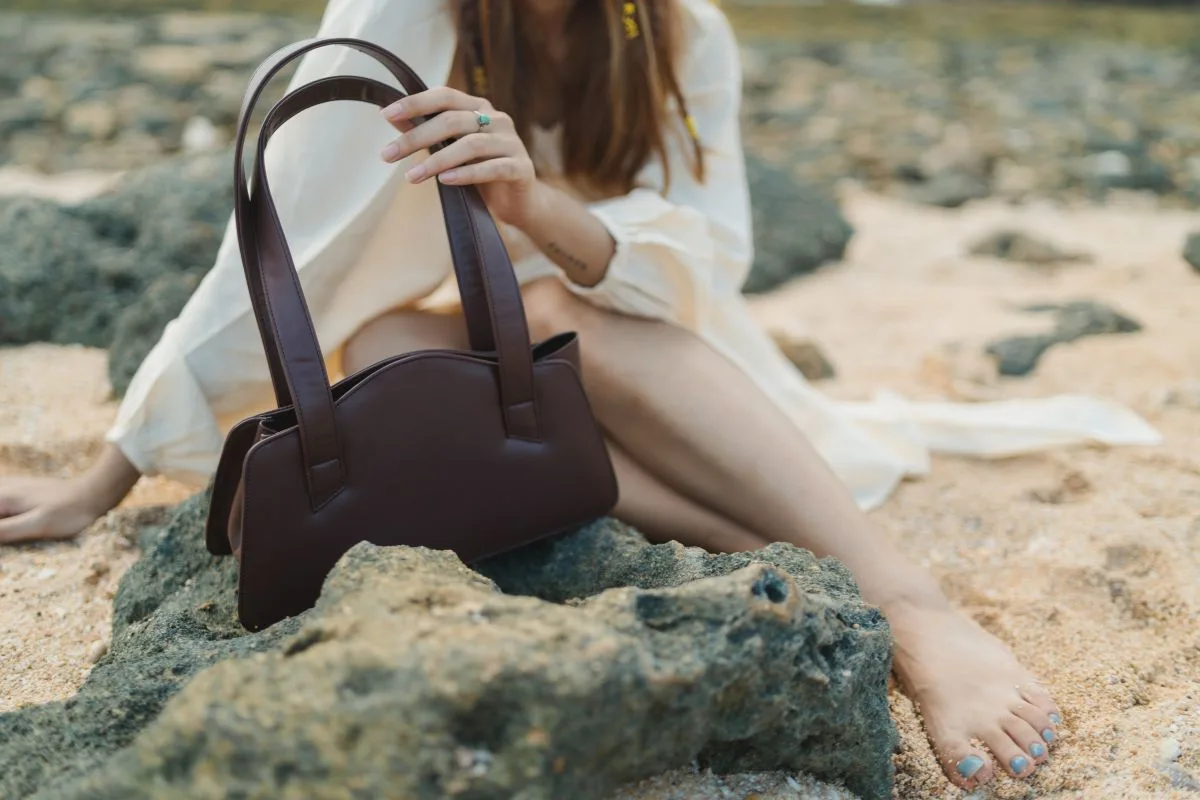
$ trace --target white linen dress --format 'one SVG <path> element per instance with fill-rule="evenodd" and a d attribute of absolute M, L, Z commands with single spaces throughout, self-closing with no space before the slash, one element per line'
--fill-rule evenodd
<path fill-rule="evenodd" d="M 835 403 L 810 387 L 757 324 L 739 290 L 752 258 L 751 224 L 739 129 L 741 78 L 737 43 L 725 17 L 708 0 L 680 0 L 686 33 L 679 77 L 707 159 L 707 181 L 701 185 L 691 177 L 682 120 L 672 141 L 670 189 L 662 195 L 662 164 L 649 162 L 629 195 L 587 204 L 616 240 L 616 251 L 606 275 L 596 287 L 567 286 L 591 303 L 617 312 L 663 320 L 689 330 L 741 369 L 801 429 L 865 509 L 883 502 L 902 478 L 926 472 L 930 450 L 991 457 L 1089 440 L 1118 444 L 1149 444 L 1159 440 L 1154 430 L 1132 412 L 1100 400 L 1076 396 L 992 404 L 910 404 L 898 401 Z M 409 164 L 387 165 L 378 154 L 396 133 L 371 105 L 335 102 L 307 111 L 287 124 L 268 146 L 267 163 L 273 191 L 323 350 L 336 372 L 339 350 L 362 325 L 383 312 L 417 304 L 442 307 L 457 300 L 446 288 L 452 269 L 434 181 L 411 186 L 402 177 Z M 136 373 L 108 436 L 140 471 L 203 485 L 213 472 L 229 424 L 273 405 L 266 362 L 250 304 L 231 220 L 213 268 Z M 445 0 L 330 0 L 317 36 L 351 36 L 376 42 L 403 57 L 430 86 L 447 82 L 455 47 L 454 27 Z M 331 46 L 302 60 L 291 86 L 337 74 L 356 74 L 394 82 L 379 65 L 357 52 Z M 504 230 L 520 281 L 562 273 L 517 231 Z M 553 180 L 558 156 L 556 131 L 539 130 L 529 148 L 542 174 Z"/>

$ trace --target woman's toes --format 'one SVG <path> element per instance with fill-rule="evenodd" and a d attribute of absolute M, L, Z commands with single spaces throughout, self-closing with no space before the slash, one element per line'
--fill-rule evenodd
<path fill-rule="evenodd" d="M 1028 732 L 1022 730 L 1021 735 L 1029 738 L 1023 744 L 1036 761 L 1044 760 L 1047 753 L 1047 745 L 1057 739 L 1056 723 L 1052 721 L 1052 717 L 1056 718 L 1057 714 L 1048 714 L 1038 707 L 1027 702 L 1014 708 L 1013 713 L 1029 727 Z"/>
<path fill-rule="evenodd" d="M 971 789 L 985 783 L 993 777 L 993 770 L 990 759 L 984 753 L 972 749 L 966 746 L 952 750 L 953 755 L 942 757 L 944 771 L 951 781 L 962 788 Z"/>
<path fill-rule="evenodd" d="M 1020 743 L 1016 736 L 1006 730 L 1001 730 L 984 740 L 991 750 L 996 760 L 1011 776 L 1018 778 L 1026 777 L 1034 770 L 1034 759 L 1027 749 L 1035 737 L 1031 735 Z M 1022 721 L 1012 718 L 1022 726 L 1028 727 Z"/>
<path fill-rule="evenodd" d="M 1055 730 L 1062 724 L 1061 713 L 1047 691 L 1039 683 L 1030 683 L 1017 688 L 1024 700 L 1042 713 L 1049 724 L 1040 727 L 1050 727 Z"/>

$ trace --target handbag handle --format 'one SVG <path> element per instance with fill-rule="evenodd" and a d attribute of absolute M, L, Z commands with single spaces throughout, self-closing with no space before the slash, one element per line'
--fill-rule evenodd
<path fill-rule="evenodd" d="M 259 136 L 251 195 L 242 161 L 251 114 L 266 85 L 286 65 L 310 51 L 330 45 L 348 46 L 376 59 L 393 74 L 409 94 L 425 90 L 425 85 L 406 64 L 383 48 L 361 39 L 336 38 L 301 41 L 283 48 L 266 59 L 253 75 L 240 112 L 235 149 L 235 221 L 243 263 L 278 403 L 295 409 L 312 506 L 317 509 L 340 491 L 344 480 L 331 388 L 312 321 L 270 192 L 265 167 L 265 150 L 271 135 L 298 113 L 319 104 L 337 100 L 358 100 L 383 107 L 404 96 L 403 92 L 374 80 L 349 76 L 322 79 L 298 88 L 279 101 L 267 116 Z M 511 438 L 538 440 L 530 341 L 517 281 L 497 227 L 475 188 L 437 184 L 472 349 L 497 352 L 500 398 L 506 434 Z"/>

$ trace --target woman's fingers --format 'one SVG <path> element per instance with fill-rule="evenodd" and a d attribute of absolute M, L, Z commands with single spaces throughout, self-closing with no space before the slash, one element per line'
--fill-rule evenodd
<path fill-rule="evenodd" d="M 466 110 L 491 111 L 491 106 L 486 99 L 472 96 L 458 90 L 447 87 L 436 87 L 416 94 L 410 95 L 383 109 L 382 114 L 392 122 L 424 116 L 450 110 Z"/>
<path fill-rule="evenodd" d="M 522 164 L 518 159 L 511 157 L 502 157 L 474 164 L 470 164 L 450 169 L 443 172 L 438 176 L 441 182 L 452 185 L 463 185 L 482 184 L 494 182 L 512 182 L 520 180 L 521 176 Z"/>
<path fill-rule="evenodd" d="M 480 132 L 479 120 L 474 111 L 453 110 L 444 112 L 429 120 L 412 128 L 398 137 L 383 150 L 382 157 L 387 163 L 393 163 L 415 153 L 450 139 Z M 501 135 L 513 133 L 510 119 L 502 112 L 489 112 L 490 122 L 485 131 Z"/>
<path fill-rule="evenodd" d="M 36 510 L 32 510 L 13 516 L 8 516 L 0 520 L 0 544 L 9 544 L 22 542 L 45 537 L 45 515 Z"/>
<path fill-rule="evenodd" d="M 430 155 L 423 163 L 414 167 L 407 172 L 406 176 L 411 183 L 418 183 L 447 171 L 480 162 L 514 155 L 515 146 L 504 137 L 493 136 L 485 134 L 471 134 Z"/>

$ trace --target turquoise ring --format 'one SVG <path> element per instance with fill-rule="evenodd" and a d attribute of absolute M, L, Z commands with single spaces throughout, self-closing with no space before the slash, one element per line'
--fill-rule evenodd
<path fill-rule="evenodd" d="M 477 118 L 479 132 L 483 132 L 492 122 L 491 117 L 486 113 L 475 111 L 475 114 Z"/>

